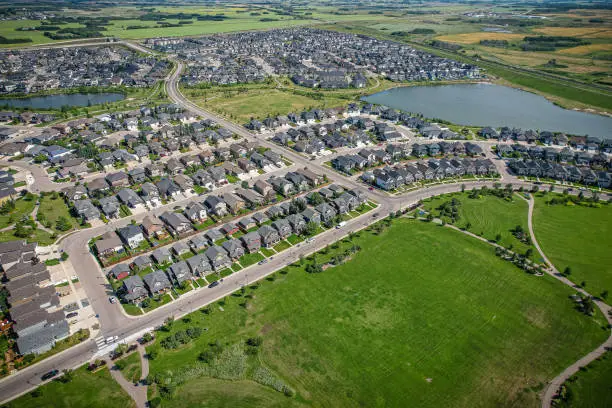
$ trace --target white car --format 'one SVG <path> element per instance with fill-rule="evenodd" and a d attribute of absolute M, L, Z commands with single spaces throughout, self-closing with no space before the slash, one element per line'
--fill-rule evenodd
<path fill-rule="evenodd" d="M 114 296 L 110 296 L 109 299 L 110 303 L 114 304 L 115 302 L 116 304 L 117 298 Z"/>

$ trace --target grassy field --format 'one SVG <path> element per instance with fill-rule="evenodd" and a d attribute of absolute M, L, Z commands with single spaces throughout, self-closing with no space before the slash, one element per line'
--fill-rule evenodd
<path fill-rule="evenodd" d="M 586 370 L 580 371 L 569 381 L 564 384 L 566 388 L 567 400 L 559 402 L 558 407 L 565 408 L 606 408 L 612 406 L 612 357 L 610 351 L 601 358 L 593 362 L 586 367 Z"/>
<path fill-rule="evenodd" d="M 151 363 L 151 373 L 173 381 L 177 386 L 174 398 L 164 402 L 163 406 L 190 406 L 210 400 L 210 406 L 230 406 L 237 401 L 247 401 L 246 406 L 287 406 L 291 403 L 307 406 L 404 406 L 406 400 L 419 407 L 441 407 L 537 406 L 537 393 L 544 383 L 585 352 L 601 342 L 608 335 L 600 327 L 604 320 L 599 314 L 595 319 L 577 313 L 567 296 L 573 292 L 549 277 L 534 277 L 495 257 L 491 246 L 455 231 L 416 221 L 396 220 L 394 225 L 381 233 L 363 232 L 353 241 L 363 249 L 348 263 L 317 274 L 306 274 L 301 266 L 288 267 L 286 274 L 277 274 L 248 289 L 244 295 L 230 296 L 207 309 L 207 313 L 196 312 L 174 323 L 169 333 L 158 331 L 156 343 L 146 350 L 160 352 Z M 296 397 L 289 399 L 279 392 L 257 385 L 253 380 L 253 370 L 261 364 L 296 391 Z M 200 337 L 173 351 L 160 346 L 166 337 L 195 325 L 206 329 Z M 260 336 L 263 342 L 258 356 L 240 356 L 246 338 Z M 210 349 L 212 343 L 223 349 L 221 357 L 210 365 L 196 362 L 200 353 Z M 320 264 L 353 244 L 344 241 L 338 248 L 316 257 Z M 198 372 L 212 372 L 241 383 L 213 380 Z"/>
<path fill-rule="evenodd" d="M 136 351 L 121 360 L 120 366 L 120 370 L 126 380 L 132 382 L 136 382 L 140 380 L 142 375 L 141 367 L 140 354 Z"/>
<path fill-rule="evenodd" d="M 14 201 L 15 203 L 15 208 L 11 211 L 9 213 L 0 215 L 0 228 L 4 228 L 13 224 L 18 221 L 24 216 L 29 216 L 34 209 L 36 202 L 36 198 L 28 199 L 21 198 Z"/>
<path fill-rule="evenodd" d="M 458 199 L 461 204 L 458 208 L 460 218 L 454 224 L 461 228 L 465 228 L 467 224 L 471 224 L 469 231 L 490 240 L 494 240 L 498 234 L 502 235 L 499 244 L 505 247 L 513 246 L 514 250 L 523 253 L 530 247 L 517 239 L 512 234 L 511 230 L 520 225 L 524 231 L 528 231 L 527 219 L 528 207 L 527 202 L 516 196 L 512 201 L 507 201 L 494 196 L 486 195 L 476 199 L 468 199 L 468 193 L 455 193 L 436 197 L 424 203 L 423 207 L 438 216 L 440 212 L 436 210 L 442 203 L 450 201 L 454 197 Z M 449 223 L 448 217 L 444 219 Z"/>
<path fill-rule="evenodd" d="M 69 220 L 73 229 L 78 228 L 78 222 L 75 218 L 71 216 L 69 209 L 62 199 L 59 195 L 55 198 L 50 195 L 40 197 L 40 204 L 38 212 L 38 216 L 43 216 L 46 221 L 50 223 L 48 228 L 50 228 L 60 234 L 67 232 L 65 231 L 61 231 L 57 229 L 56 221 L 61 217 L 63 217 Z M 43 221 L 40 222 L 44 224 Z"/>
<path fill-rule="evenodd" d="M 275 82 L 227 87 L 213 87 L 208 89 L 190 88 L 181 88 L 184 95 L 199 105 L 212 110 L 241 123 L 245 123 L 254 118 L 263 119 L 269 116 L 273 116 L 317 108 L 328 108 L 344 106 L 353 101 L 357 100 L 362 96 L 384 90 L 396 85 L 389 81 L 377 80 L 366 88 L 341 90 L 313 90 L 293 85 L 287 78 L 279 78 L 280 86 Z"/>
<path fill-rule="evenodd" d="M 585 280 L 587 284 L 586 289 L 594 295 L 598 295 L 604 290 L 612 291 L 612 250 L 612 207 L 605 205 L 600 208 L 594 208 L 579 206 L 551 205 L 546 204 L 545 198 L 539 197 L 536 201 L 533 218 L 534 226 L 534 231 L 543 251 L 560 272 L 567 267 L 571 267 L 571 280 L 578 284 Z"/>
<path fill-rule="evenodd" d="M 131 399 L 112 378 L 106 368 L 92 374 L 84 366 L 75 371 L 73 380 L 65 385 L 55 380 L 38 388 L 40 395 L 36 396 L 30 393 L 16 399 L 4 406 L 8 408 L 79 408 L 83 407 L 98 408 L 104 408 L 109 406 L 130 408 L 136 406 Z"/>

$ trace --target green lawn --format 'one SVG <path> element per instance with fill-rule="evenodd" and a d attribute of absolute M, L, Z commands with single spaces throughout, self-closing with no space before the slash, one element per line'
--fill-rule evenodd
<path fill-rule="evenodd" d="M 259 253 L 250 253 L 252 254 L 247 254 L 243 255 L 240 259 L 240 264 L 245 268 L 258 262 L 264 259 L 264 257 Z"/>
<path fill-rule="evenodd" d="M 69 209 L 62 199 L 58 197 L 54 199 L 52 195 L 40 197 L 40 205 L 38 213 L 38 217 L 43 216 L 45 220 L 49 222 L 49 227 L 60 234 L 65 233 L 65 231 L 60 231 L 57 229 L 56 222 L 59 217 L 64 217 L 68 219 L 73 229 L 78 228 L 79 224 L 77 220 L 71 216 Z M 45 224 L 42 220 L 41 223 Z"/>
<path fill-rule="evenodd" d="M 139 381 L 142 375 L 141 366 L 140 355 L 136 350 L 126 357 L 120 360 L 121 363 L 117 362 L 120 366 L 120 370 L 125 378 L 129 381 L 133 383 Z"/>
<path fill-rule="evenodd" d="M 6 408 L 79 408 L 83 407 L 98 408 L 105 408 L 109 406 L 127 408 L 136 407 L 133 401 L 112 378 L 107 368 L 91 374 L 84 366 L 74 372 L 74 379 L 66 385 L 57 381 L 53 381 L 39 388 L 40 396 L 34 396 L 31 392 L 6 404 Z"/>
<path fill-rule="evenodd" d="M 612 357 L 609 352 L 587 366 L 585 370 L 580 371 L 568 381 L 564 384 L 566 389 L 566 399 L 558 404 L 558 407 L 565 408 L 606 408 L 612 406 Z"/>
<path fill-rule="evenodd" d="M 517 239 L 512 234 L 511 230 L 520 225 L 524 231 L 528 231 L 527 219 L 528 215 L 528 203 L 524 200 L 515 195 L 512 201 L 507 201 L 491 195 L 484 195 L 477 199 L 468 199 L 468 193 L 455 193 L 436 197 L 424 203 L 423 207 L 429 211 L 433 211 L 434 216 L 439 216 L 440 212 L 436 210 L 443 202 L 449 202 L 452 198 L 456 198 L 462 203 L 458 207 L 459 218 L 454 224 L 461 228 L 465 228 L 467 224 L 471 224 L 469 231 L 490 240 L 495 240 L 497 233 L 501 235 L 500 245 L 507 247 L 512 245 L 515 251 L 523 253 L 530 247 Z M 451 219 L 444 218 L 448 223 Z"/>
<path fill-rule="evenodd" d="M 142 307 L 145 312 L 145 313 L 155 309 L 172 301 L 172 296 L 171 298 L 170 294 L 166 293 L 157 300 L 156 300 L 152 298 L 150 299 L 150 303 L 148 307 Z"/>
<path fill-rule="evenodd" d="M 571 267 L 571 274 L 569 278 L 576 283 L 587 282 L 586 289 L 594 295 L 599 295 L 604 289 L 612 293 L 612 249 L 612 206 L 604 205 L 600 208 L 571 205 L 546 205 L 546 198 L 537 197 L 534 211 L 533 220 L 536 237 L 544 252 L 559 271 L 563 271 L 567 267 Z"/>
<path fill-rule="evenodd" d="M 27 242 L 36 242 L 40 245 L 45 246 L 53 244 L 57 238 L 52 238 L 52 234 L 40 229 L 36 229 L 31 236 L 27 238 Z M 0 232 L 0 242 L 12 241 L 17 240 L 24 239 L 15 236 L 13 230 L 8 230 Z"/>
<path fill-rule="evenodd" d="M 293 245 L 295 245 L 303 241 L 304 239 L 303 237 L 293 234 L 286 239 Z"/>
<path fill-rule="evenodd" d="M 246 289 L 249 298 L 229 296 L 219 305 L 212 305 L 207 313 L 196 312 L 175 322 L 170 333 L 158 332 L 158 341 L 147 349 L 159 350 L 159 356 L 151 362 L 151 373 L 173 379 L 178 386 L 175 398 L 164 402 L 164 406 L 190 406 L 189 401 L 212 401 L 211 406 L 232 406 L 238 399 L 248 406 L 286 406 L 292 403 L 313 406 L 406 406 L 406 400 L 419 407 L 486 407 L 495 406 L 534 407 L 538 405 L 537 395 L 542 386 L 564 368 L 607 338 L 607 332 L 600 328 L 604 321 L 600 314 L 594 319 L 577 312 L 568 296 L 574 292 L 550 277 L 535 277 L 494 256 L 491 246 L 459 232 L 422 222 L 400 219 L 378 236 L 365 231 L 353 241 L 363 249 L 344 265 L 316 274 L 308 274 L 298 265 Z M 215 360 L 210 366 L 197 362 L 197 356 L 218 341 L 224 356 L 232 350 L 254 335 L 264 340 L 259 355 Z M 276 377 L 296 391 L 296 397 L 289 399 L 279 392 L 274 394 L 254 383 L 253 369 L 262 364 Z M 163 338 L 195 325 L 208 328 L 200 337 L 175 350 L 166 350 L 161 345 Z M 211 381 L 198 372 L 249 383 L 248 387 L 235 387 L 236 382 Z M 330 259 L 336 251 L 330 250 L 326 255 L 318 254 L 317 263 Z M 336 252 L 342 252 L 351 244 L 342 242 Z M 227 384 L 223 387 L 207 387 L 211 384 Z"/>
<path fill-rule="evenodd" d="M 140 315 L 143 313 L 142 312 L 141 308 L 133 304 L 128 304 L 122 303 L 122 305 L 126 313 L 130 315 Z"/>
<path fill-rule="evenodd" d="M 274 255 L 274 252 L 270 249 L 262 247 L 260 250 L 262 254 L 266 257 L 269 257 Z"/>
<path fill-rule="evenodd" d="M 289 248 L 290 248 L 291 245 L 287 242 L 283 240 L 284 241 L 280 241 L 276 246 L 275 244 L 274 249 L 278 252 L 280 252 Z"/>
<path fill-rule="evenodd" d="M 34 198 L 29 200 L 21 198 L 14 201 L 15 205 L 15 208 L 7 214 L 0 215 L 0 228 L 4 228 L 15 223 L 20 220 L 23 216 L 27 216 L 31 214 L 35 206 L 36 202 L 36 198 Z"/>

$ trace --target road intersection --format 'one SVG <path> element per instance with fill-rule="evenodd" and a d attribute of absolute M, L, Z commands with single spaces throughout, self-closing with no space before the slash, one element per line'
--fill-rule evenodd
<path fill-rule="evenodd" d="M 314 242 L 292 246 L 263 265 L 253 265 L 230 275 L 219 286 L 194 290 L 169 303 L 141 316 L 128 316 L 120 305 L 109 303 L 108 298 L 112 292 L 110 285 L 88 248 L 88 241 L 106 232 L 127 225 L 133 218 L 137 223 L 146 215 L 158 215 L 169 208 L 200 198 L 198 196 L 177 201 L 152 211 L 113 221 L 106 225 L 85 229 L 66 236 L 56 246 L 69 254 L 69 261 L 78 275 L 93 308 L 98 316 L 102 338 L 117 336 L 121 339 L 132 338 L 162 324 L 167 317 L 179 318 L 228 295 L 243 286 L 258 280 L 296 261 L 301 256 L 307 256 L 344 237 L 350 232 L 364 228 L 390 213 L 413 206 L 425 198 L 460 191 L 464 185 L 466 189 L 494 186 L 497 181 L 462 181 L 432 185 L 394 196 L 376 189 L 370 191 L 357 179 L 345 176 L 322 164 L 320 159 L 313 161 L 295 152 L 281 148 L 263 137 L 252 133 L 240 126 L 201 108 L 185 98 L 178 86 L 183 63 L 175 60 L 175 69 L 167 78 L 166 89 L 170 99 L 203 118 L 211 119 L 247 140 L 277 151 L 294 163 L 283 171 L 304 166 L 319 174 L 327 176 L 330 181 L 351 188 L 358 188 L 365 191 L 369 199 L 379 204 L 377 209 L 347 221 L 345 226 L 340 229 L 329 229 L 316 236 Z M 94 338 L 0 380 L 0 403 L 6 402 L 28 391 L 42 383 L 40 376 L 49 370 L 74 368 L 85 363 L 103 351 L 107 352 L 108 347 L 100 349 Z M 40 166 L 11 163 L 30 172 L 36 180 L 36 191 L 49 191 L 62 187 L 56 183 L 44 184 L 43 180 L 49 180 Z M 502 176 L 501 182 L 513 184 L 515 188 L 531 189 L 534 185 L 509 175 L 500 160 L 498 167 Z M 219 193 L 235 187 L 230 185 L 218 190 Z"/>

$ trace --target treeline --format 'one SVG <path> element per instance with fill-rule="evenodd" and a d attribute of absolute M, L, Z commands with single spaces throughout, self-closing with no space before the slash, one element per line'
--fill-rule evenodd
<path fill-rule="evenodd" d="M 480 40 L 480 45 L 491 47 L 504 48 L 508 48 L 509 44 L 507 40 Z"/>
<path fill-rule="evenodd" d="M 455 51 L 460 50 L 462 47 L 460 45 L 446 42 L 437 40 L 433 40 L 431 43 L 431 46 L 448 50 Z"/>
<path fill-rule="evenodd" d="M 33 41 L 29 38 L 12 38 L 12 39 L 4 37 L 5 36 L 0 36 L 0 44 L 16 44 L 29 43 Z"/>
<path fill-rule="evenodd" d="M 568 48 L 577 46 L 590 44 L 590 42 L 579 38 L 563 36 L 529 36 L 523 38 L 524 42 L 520 47 L 525 51 L 554 51 L 558 48 Z"/>

